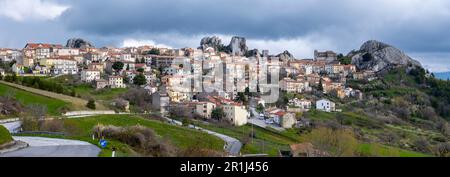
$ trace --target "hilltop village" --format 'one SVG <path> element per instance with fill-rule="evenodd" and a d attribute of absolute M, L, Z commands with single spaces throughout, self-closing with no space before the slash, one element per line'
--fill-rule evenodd
<path fill-rule="evenodd" d="M 446 119 L 449 117 L 448 82 L 436 79 L 417 62 L 398 49 L 377 41 L 366 41 L 359 50 L 354 50 L 345 55 L 331 51 L 315 51 L 311 58 L 297 58 L 288 51 L 273 55 L 269 50 L 249 49 L 245 37 L 233 37 L 228 45 L 223 45 L 220 38 L 214 36 L 202 38 L 199 47 L 177 49 L 154 46 L 124 47 L 96 47 L 84 39 L 69 39 L 66 44 L 28 43 L 21 49 L 0 49 L 0 118 L 22 117 L 24 131 L 47 131 L 87 136 L 99 131 L 143 131 L 141 127 L 124 127 L 124 125 L 143 123 L 178 146 L 173 146 L 161 141 L 155 142 L 158 150 L 146 149 L 126 141 L 138 154 L 162 156 L 220 156 L 226 155 L 238 156 L 242 153 L 249 155 L 288 156 L 384 156 L 396 156 L 400 155 L 415 156 L 434 154 L 440 156 L 445 155 L 450 127 Z M 68 118 L 91 117 L 75 121 L 93 121 L 89 129 L 75 128 Z M 120 149 L 122 153 L 129 155 L 136 153 L 126 149 Z M 333 144 L 335 139 L 345 143 Z"/>
<path fill-rule="evenodd" d="M 69 40 L 65 46 L 59 44 L 29 43 L 22 49 L 0 49 L 0 58 L 1 62 L 11 62 L 11 67 L 9 71 L 2 70 L 3 76 L 6 72 L 21 76 L 44 76 L 77 75 L 82 82 L 90 84 L 94 89 L 115 88 L 124 88 L 132 86 L 139 86 L 146 90 L 153 98 L 152 104 L 154 109 L 158 110 L 163 114 L 176 114 L 181 116 L 200 117 L 206 119 L 216 118 L 223 115 L 224 119 L 237 126 L 241 126 L 247 124 L 249 118 L 258 118 L 269 124 L 275 124 L 280 127 L 287 128 L 301 124 L 295 117 L 296 113 L 308 111 L 312 108 L 328 112 L 339 111 L 334 102 L 324 97 L 315 97 L 315 93 L 319 92 L 340 99 L 362 99 L 363 93 L 359 90 L 348 87 L 346 83 L 348 79 L 371 80 L 375 78 L 375 72 L 368 70 L 357 70 L 355 66 L 351 64 L 351 60 L 332 51 L 314 51 L 314 59 L 296 59 L 287 51 L 277 55 L 271 55 L 268 50 L 248 50 L 245 39 L 241 37 L 234 37 L 228 46 L 222 46 L 218 37 L 207 37 L 202 40 L 200 48 L 188 48 L 174 49 L 149 46 L 118 48 L 95 48 L 91 44 L 80 39 Z M 279 88 L 282 94 L 295 94 L 300 96 L 284 101 L 279 101 L 273 104 L 267 102 L 260 96 L 264 94 L 259 84 L 254 81 L 263 77 L 260 71 L 264 68 L 277 68 L 279 72 Z M 210 83 L 220 82 L 225 83 L 222 88 L 215 87 L 212 92 L 199 92 L 190 87 L 184 88 L 177 84 L 193 78 L 196 73 L 213 76 L 219 64 L 226 67 L 225 79 L 210 79 Z M 182 64 L 173 64 L 180 61 L 191 66 L 187 67 Z"/>

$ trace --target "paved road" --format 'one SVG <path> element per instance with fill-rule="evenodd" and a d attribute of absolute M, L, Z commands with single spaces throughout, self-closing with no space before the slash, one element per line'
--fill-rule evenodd
<path fill-rule="evenodd" d="M 96 146 L 86 142 L 74 140 L 57 139 L 53 138 L 33 137 L 24 137 L 14 136 L 13 139 L 27 143 L 29 147 L 19 150 L 2 154 L 0 154 L 0 157 L 97 157 L 101 150 Z M 20 129 L 21 125 L 20 120 L 15 122 L 5 123 L 0 125 L 6 127 L 11 133 L 15 133 Z"/>
<path fill-rule="evenodd" d="M 199 127 L 193 125 L 189 125 L 190 128 L 193 128 L 204 132 L 217 137 L 221 139 L 226 142 L 226 144 L 224 148 L 226 152 L 227 152 L 231 155 L 236 156 L 240 154 L 240 151 L 242 147 L 242 143 L 238 140 L 232 137 L 222 134 L 212 131 Z M 166 120 L 175 125 L 177 125 L 182 126 L 182 122 L 172 119 L 165 117 Z"/>
<path fill-rule="evenodd" d="M 16 133 L 20 130 L 21 126 L 21 122 L 19 121 L 14 121 L 16 122 L 12 122 L 0 124 L 0 126 L 4 126 L 10 133 Z"/>
<path fill-rule="evenodd" d="M 269 127 L 278 131 L 284 131 L 287 130 L 277 125 L 273 124 L 268 124 L 264 121 L 266 120 L 259 119 L 259 113 L 256 112 L 255 108 L 251 107 L 250 108 L 250 112 L 251 110 L 254 116 L 249 119 L 248 118 L 248 123 L 265 129 Z"/>
<path fill-rule="evenodd" d="M 3 154 L 0 154 L 0 157 L 97 157 L 101 150 L 96 146 L 86 142 L 74 140 L 55 139 L 51 138 L 35 137 L 12 137 L 16 140 L 22 141 L 28 143 L 30 147 L 23 149 Z"/>
<path fill-rule="evenodd" d="M 226 142 L 226 144 L 224 148 L 228 153 L 234 156 L 236 156 L 240 154 L 240 150 L 242 147 L 242 143 L 238 140 L 234 138 L 215 132 L 198 127 L 194 127 L 209 134 L 214 136 L 218 137 Z"/>

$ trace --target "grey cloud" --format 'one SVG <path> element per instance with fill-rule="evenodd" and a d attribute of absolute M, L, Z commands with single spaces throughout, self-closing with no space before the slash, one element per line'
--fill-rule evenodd
<path fill-rule="evenodd" d="M 323 13 L 316 13 L 312 14 L 306 9 L 308 4 L 315 4 L 308 1 L 303 4 L 299 1 L 273 1 L 263 0 L 259 1 L 249 0 L 242 0 L 238 1 L 234 0 L 216 0 L 212 1 L 192 0 L 183 1 L 177 0 L 151 1 L 138 0 L 122 1 L 117 0 L 107 1 L 85 1 L 75 2 L 72 8 L 66 12 L 63 18 L 67 23 L 70 29 L 79 30 L 104 35 L 113 35 L 136 32 L 164 33 L 169 32 L 177 32 L 185 34 L 214 33 L 236 35 L 259 38 L 271 38 L 292 37 L 306 34 L 312 31 L 341 23 L 343 19 L 336 14 L 339 12 Z M 333 8 L 323 4 L 323 8 L 328 9 Z"/>
<path fill-rule="evenodd" d="M 212 34 L 239 35 L 256 39 L 274 39 L 302 37 L 314 34 L 326 37 L 333 41 L 345 51 L 365 40 L 372 39 L 377 39 L 392 43 L 407 51 L 422 52 L 445 51 L 450 52 L 450 36 L 445 35 L 450 27 L 448 22 L 450 3 L 432 0 L 419 2 L 401 0 L 397 1 L 383 0 L 366 1 L 354 0 L 333 1 L 321 0 L 282 0 L 278 1 L 270 0 L 166 0 L 100 0 L 96 1 L 84 0 L 70 2 L 72 7 L 61 18 L 70 30 L 79 31 L 92 35 L 107 36 L 124 35 L 136 33 L 147 33 L 149 37 L 156 34 L 178 33 L 184 35 Z"/>
<path fill-rule="evenodd" d="M 150 40 L 176 47 L 196 47 L 202 35 L 215 34 L 226 36 L 237 35 L 248 37 L 250 41 L 255 40 L 259 47 L 269 44 L 278 48 L 288 48 L 295 51 L 297 45 L 299 55 L 306 52 L 304 48 L 332 49 L 345 53 L 360 46 L 365 40 L 374 39 L 389 43 L 404 50 L 409 53 L 450 53 L 450 35 L 448 35 L 450 27 L 450 1 L 436 0 L 365 0 L 257 0 L 94 0 L 53 0 L 61 4 L 71 6 L 60 17 L 52 21 L 30 22 L 19 23 L 0 17 L 0 47 L 22 47 L 28 41 L 53 42 L 64 43 L 67 38 L 78 37 L 85 38 L 93 42 L 96 46 L 117 45 L 127 38 Z M 289 45 L 282 46 L 276 44 Z"/>

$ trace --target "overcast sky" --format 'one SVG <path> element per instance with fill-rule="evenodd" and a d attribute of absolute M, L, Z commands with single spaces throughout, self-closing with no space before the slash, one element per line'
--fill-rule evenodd
<path fill-rule="evenodd" d="M 94 0 L 0 0 L 0 47 L 21 48 L 28 42 L 65 43 L 68 38 L 79 37 L 89 40 L 97 46 L 131 46 L 148 44 L 178 48 L 199 46 L 200 39 L 205 36 L 215 35 L 222 38 L 223 43 L 228 44 L 231 37 L 236 35 L 246 37 L 249 48 L 268 49 L 273 54 L 288 50 L 298 58 L 311 58 L 314 49 L 335 51 L 346 54 L 351 50 L 359 48 L 364 41 L 375 39 L 396 46 L 422 62 L 424 66 L 433 71 L 450 71 L 450 1 L 446 0 Z"/>

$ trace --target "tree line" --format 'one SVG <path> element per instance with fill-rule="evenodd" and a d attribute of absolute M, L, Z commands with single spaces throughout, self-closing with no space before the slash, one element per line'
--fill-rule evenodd
<path fill-rule="evenodd" d="M 14 74 L 10 75 L 8 75 L 3 78 L 4 81 L 19 84 L 25 86 L 34 88 L 44 90 L 61 94 L 64 94 L 70 96 L 77 96 L 75 91 L 72 87 L 72 89 L 65 88 L 62 84 L 55 81 L 44 79 L 40 77 L 19 77 Z"/>

